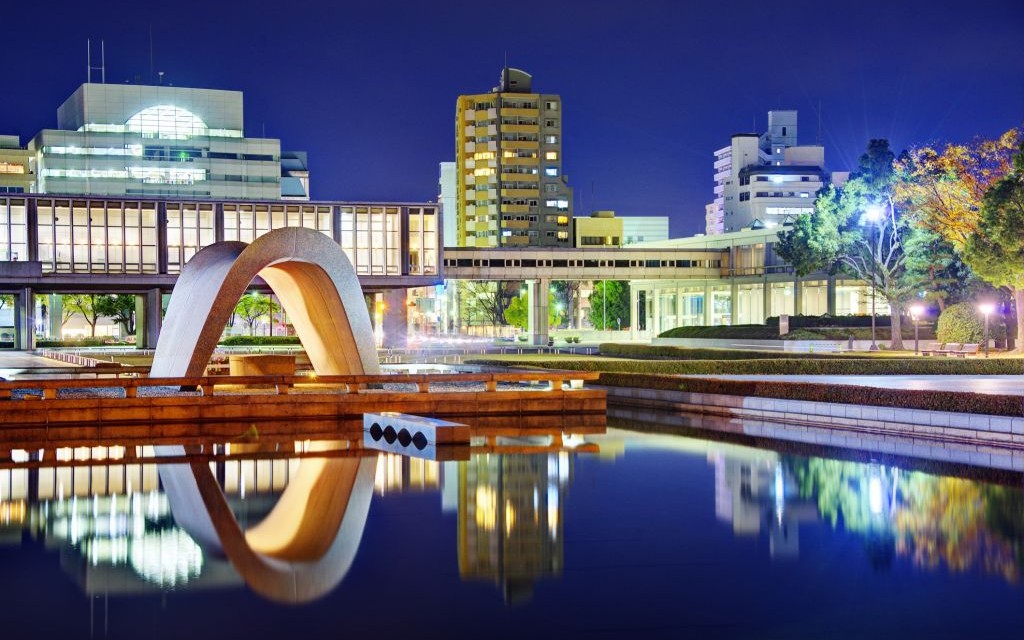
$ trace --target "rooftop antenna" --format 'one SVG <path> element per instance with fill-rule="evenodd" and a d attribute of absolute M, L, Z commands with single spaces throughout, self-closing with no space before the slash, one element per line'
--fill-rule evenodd
<path fill-rule="evenodd" d="M 91 83 L 92 72 L 99 69 L 101 78 L 101 83 L 105 83 L 105 41 L 101 40 L 101 61 L 100 66 L 94 67 L 91 62 L 91 39 L 87 39 L 87 83 Z"/>
<path fill-rule="evenodd" d="M 821 144 L 822 112 L 821 101 L 819 98 L 818 111 L 818 125 L 816 141 L 816 145 L 820 146 Z"/>
<path fill-rule="evenodd" d="M 149 83 L 152 84 L 154 80 L 154 56 L 153 41 L 152 24 L 149 24 L 149 56 L 150 66 Z"/>

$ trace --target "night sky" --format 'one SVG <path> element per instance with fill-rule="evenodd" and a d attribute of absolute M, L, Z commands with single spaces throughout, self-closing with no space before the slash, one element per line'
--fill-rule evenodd
<path fill-rule="evenodd" d="M 3 89 L 0 93 L 0 133 L 21 134 L 23 143 L 40 129 L 56 126 L 56 108 L 85 78 L 85 38 L 106 40 L 108 83 L 150 79 L 149 32 L 152 28 L 155 66 L 174 85 L 245 91 L 246 135 L 282 138 L 282 148 L 309 151 L 313 197 L 319 199 L 435 200 L 438 162 L 454 159 L 454 113 L 457 94 L 486 92 L 495 85 L 504 60 L 533 74 L 536 91 L 561 94 L 563 99 L 565 171 L 576 192 L 577 215 L 599 207 L 627 215 L 670 215 L 674 236 L 703 231 L 704 204 L 712 198 L 712 153 L 737 132 L 764 129 L 769 108 L 800 109 L 800 143 L 814 143 L 818 135 L 817 110 L 821 104 L 821 136 L 830 170 L 850 169 L 870 137 L 888 137 L 897 149 L 924 142 L 992 136 L 1024 121 L 1024 0 L 954 2 L 928 1 L 629 1 L 401 2 L 397 1 L 245 2 L 175 0 L 171 2 L 12 2 L 0 9 L 4 33 Z"/>

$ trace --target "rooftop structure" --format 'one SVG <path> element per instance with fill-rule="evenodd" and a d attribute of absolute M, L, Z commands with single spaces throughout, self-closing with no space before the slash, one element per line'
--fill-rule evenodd
<path fill-rule="evenodd" d="M 286 198 L 309 199 L 305 153 L 282 154 L 279 139 L 244 137 L 243 100 L 242 92 L 162 86 L 88 83 L 81 85 L 58 109 L 57 129 L 46 129 L 34 136 L 27 149 L 35 156 L 37 167 L 36 192 L 73 195 L 156 196 L 257 200 Z"/>

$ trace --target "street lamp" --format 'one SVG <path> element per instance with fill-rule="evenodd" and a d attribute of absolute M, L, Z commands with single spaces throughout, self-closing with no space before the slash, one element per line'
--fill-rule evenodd
<path fill-rule="evenodd" d="M 984 316 L 984 349 L 985 357 L 989 358 L 989 317 L 995 310 L 995 305 L 991 303 L 983 303 L 978 306 L 979 311 L 981 311 Z"/>
<path fill-rule="evenodd" d="M 910 310 L 914 326 L 915 346 L 915 356 L 919 355 L 919 342 L 918 321 L 920 317 L 924 312 L 924 307 L 921 305 L 914 305 L 910 307 Z"/>
<path fill-rule="evenodd" d="M 885 212 L 884 207 L 876 204 L 867 207 L 862 222 L 871 227 L 870 234 L 871 232 L 871 344 L 868 351 L 878 351 L 879 349 L 876 340 L 876 286 L 877 276 L 876 269 L 877 239 L 875 231 L 876 223 L 881 220 Z"/>

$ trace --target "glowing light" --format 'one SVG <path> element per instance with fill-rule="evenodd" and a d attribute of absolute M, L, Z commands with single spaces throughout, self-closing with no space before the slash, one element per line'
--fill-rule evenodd
<path fill-rule="evenodd" d="M 924 307 L 921 305 L 913 305 L 909 309 L 913 317 L 918 318 L 916 317 L 921 317 L 924 313 Z"/>
<path fill-rule="evenodd" d="M 992 303 L 983 303 L 978 305 L 978 310 L 986 316 L 991 315 L 995 310 L 995 305 Z"/>
<path fill-rule="evenodd" d="M 869 480 L 868 492 L 869 504 L 869 508 L 872 514 L 877 515 L 882 514 L 883 502 L 883 495 L 881 479 L 877 476 L 871 476 Z"/>
<path fill-rule="evenodd" d="M 879 221 L 885 215 L 885 208 L 881 205 L 869 205 L 864 213 L 866 221 L 873 223 Z"/>
<path fill-rule="evenodd" d="M 204 121 L 194 114 L 184 109 L 171 105 L 157 105 L 140 110 L 125 123 L 128 131 L 134 133 L 139 133 L 146 137 L 153 137 L 167 139 L 185 139 L 189 137 L 203 135 L 207 132 L 207 127 Z"/>

